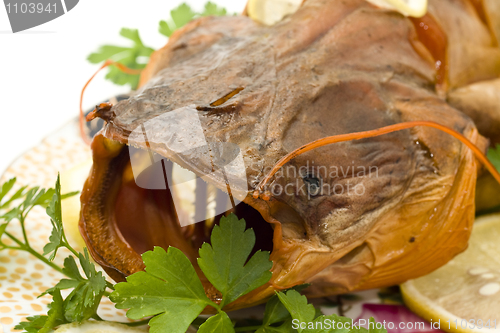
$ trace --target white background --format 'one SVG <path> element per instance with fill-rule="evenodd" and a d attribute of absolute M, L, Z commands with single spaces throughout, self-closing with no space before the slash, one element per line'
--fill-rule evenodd
<path fill-rule="evenodd" d="M 122 27 L 137 28 L 145 45 L 158 49 L 166 43 L 166 38 L 158 32 L 158 21 L 169 18 L 170 10 L 185 1 L 179 0 L 80 0 L 76 7 L 64 15 L 52 21 L 26 31 L 12 34 L 5 7 L 0 4 L 0 175 L 13 160 L 30 148 L 36 145 L 46 136 L 78 115 L 79 99 L 81 88 L 99 66 L 88 63 L 86 56 L 103 44 L 129 45 L 127 40 L 119 36 L 119 32 Z M 104 79 L 105 71 L 96 77 L 87 90 L 84 99 L 84 111 L 111 96 L 128 91 L 127 87 L 117 86 Z M 211 0 L 219 5 L 223 6 L 230 12 L 241 13 L 247 0 Z M 201 10 L 207 0 L 186 0 L 194 9 Z"/>

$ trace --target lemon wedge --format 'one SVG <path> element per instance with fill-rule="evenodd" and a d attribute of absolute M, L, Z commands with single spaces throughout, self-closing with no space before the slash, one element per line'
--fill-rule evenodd
<path fill-rule="evenodd" d="M 62 216 L 64 229 L 69 242 L 77 251 L 82 252 L 85 245 L 84 241 L 79 231 L 78 226 L 80 214 L 80 194 L 72 197 L 62 200 Z M 61 173 L 61 194 L 77 191 L 82 191 L 83 186 L 89 174 L 92 164 L 92 159 L 90 159 L 68 170 Z"/>
<path fill-rule="evenodd" d="M 247 11 L 250 18 L 263 24 L 272 25 L 282 20 L 286 15 L 293 14 L 302 4 L 303 0 L 249 0 L 247 7 Z"/>
<path fill-rule="evenodd" d="M 474 226 L 468 249 L 456 257 L 444 266 L 426 276 L 409 281 L 401 285 L 402 294 L 406 305 L 415 313 L 439 326 L 443 331 L 469 333 L 473 332 L 492 333 L 500 332 L 500 214 L 478 218 Z"/>
<path fill-rule="evenodd" d="M 427 11 L 428 0 L 366 0 L 378 7 L 385 8 L 397 11 L 406 16 L 417 17 L 421 17 L 425 15 Z"/>
<path fill-rule="evenodd" d="M 80 324 L 75 323 L 68 324 L 60 326 L 54 333 L 147 333 L 149 329 L 145 328 L 133 328 L 122 324 L 109 322 L 91 321 L 87 321 Z"/>

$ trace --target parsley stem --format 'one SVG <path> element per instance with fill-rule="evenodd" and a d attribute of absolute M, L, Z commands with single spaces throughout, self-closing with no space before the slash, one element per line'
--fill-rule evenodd
<path fill-rule="evenodd" d="M 6 231 L 3 233 L 19 245 L 19 249 L 18 247 L 17 250 L 22 250 L 28 252 L 46 264 L 64 275 L 66 275 L 61 268 L 52 262 L 51 262 L 28 245 L 23 243 L 14 236 L 8 232 Z"/>
<path fill-rule="evenodd" d="M 96 320 L 97 321 L 105 321 L 96 313 L 95 312 L 93 316 L 92 314 L 92 318 Z"/>
<path fill-rule="evenodd" d="M 33 248 L 28 248 L 24 250 L 28 252 L 31 254 L 36 257 L 49 266 L 64 275 L 67 276 L 60 267 L 55 264 L 52 262 L 51 262 L 40 254 L 32 249 Z"/>
<path fill-rule="evenodd" d="M 33 249 L 29 244 L 24 243 L 10 233 L 6 231 L 3 233 L 18 245 L 18 247 L 6 246 L 0 249 L 0 250 L 5 249 L 10 249 L 14 250 L 25 251 L 29 253 L 43 262 L 55 270 L 66 276 L 72 278 L 69 276 L 58 266 Z M 77 258 L 79 254 L 69 245 L 69 244 L 65 238 L 64 246 L 70 250 Z M 106 280 L 107 287 L 114 290 L 113 284 Z M 109 297 L 111 293 L 106 290 L 103 295 Z M 25 230 L 23 226 L 23 233 Z"/>
<path fill-rule="evenodd" d="M 25 215 L 21 214 L 20 213 L 19 220 L 21 227 L 23 235 L 24 240 L 26 245 L 29 247 L 30 246 L 26 231 L 25 226 Z"/>
<path fill-rule="evenodd" d="M 255 331 L 263 327 L 259 325 L 260 326 L 252 326 L 240 327 L 234 328 L 235 333 L 236 332 L 240 332 Z"/>
<path fill-rule="evenodd" d="M 218 313 L 222 311 L 222 307 L 218 304 L 212 301 L 210 301 L 209 305 L 216 309 Z"/>
<path fill-rule="evenodd" d="M 62 246 L 67 248 L 74 256 L 78 258 L 79 257 L 79 253 L 74 249 L 71 246 L 67 240 L 65 235 L 63 231 L 62 235 L 64 240 L 61 245 Z"/>

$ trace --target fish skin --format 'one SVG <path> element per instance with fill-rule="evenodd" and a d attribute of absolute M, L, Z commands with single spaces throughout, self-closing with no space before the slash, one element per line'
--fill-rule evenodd
<path fill-rule="evenodd" d="M 196 20 L 174 34 L 166 46 L 154 54 L 141 79 L 141 87 L 132 97 L 115 105 L 112 109 L 116 116 L 106 125 L 102 134 L 109 139 L 146 149 L 144 142 L 131 140 L 128 135 L 144 123 L 154 123 L 156 117 L 187 107 L 198 111 L 207 141 L 237 144 L 243 154 L 248 182 L 240 191 L 251 191 L 279 159 L 294 149 L 321 137 L 367 130 L 402 122 L 418 120 L 434 121 L 459 131 L 474 143 L 485 143 L 471 119 L 445 102 L 437 93 L 435 83 L 436 69 L 429 57 L 422 54 L 425 47 L 417 38 L 415 29 L 410 20 L 397 13 L 376 8 L 361 0 L 307 0 L 298 12 L 271 27 L 262 26 L 243 16 L 203 18 Z M 340 176 L 325 175 L 322 180 L 325 184 L 346 186 L 347 182 L 365 188 L 363 195 L 329 193 L 312 197 L 300 193 L 276 195 L 267 203 L 247 195 L 245 202 L 258 210 L 264 218 L 274 226 L 273 275 L 272 282 L 228 306 L 233 309 L 257 304 L 274 293 L 275 288 L 284 288 L 304 282 L 313 283 L 305 292 L 311 296 L 322 296 L 357 290 L 396 284 L 425 274 L 441 266 L 466 248 L 474 217 L 474 191 L 478 165 L 471 151 L 449 136 L 433 129 L 415 128 L 378 137 L 326 146 L 297 157 L 288 164 L 298 169 L 312 163 L 319 168 L 377 167 L 376 177 L 345 174 Z M 193 154 L 187 159 L 175 154 L 167 142 L 162 142 L 161 122 L 149 142 L 154 151 L 200 175 L 210 174 L 212 166 L 207 155 Z M 277 185 L 304 184 L 304 175 L 289 175 L 276 180 Z M 220 106 L 210 108 L 211 104 L 241 86 L 241 91 Z M 223 179 L 211 178 L 211 182 L 222 189 L 226 188 Z"/>

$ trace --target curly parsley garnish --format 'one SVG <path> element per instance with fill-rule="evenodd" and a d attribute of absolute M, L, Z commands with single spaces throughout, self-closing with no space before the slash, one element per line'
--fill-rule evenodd
<path fill-rule="evenodd" d="M 5 199 L 16 183 L 16 179 L 12 179 L 3 184 L 0 190 L 0 212 L 7 211 L 0 215 L 0 221 L 4 221 L 0 226 L 0 250 L 10 249 L 28 252 L 46 264 L 65 275 L 69 279 L 63 279 L 52 288 L 45 291 L 40 296 L 48 294 L 53 298 L 48 315 L 28 317 L 26 322 L 21 323 L 15 328 L 22 329 L 29 333 L 36 332 L 49 332 L 55 327 L 65 323 L 76 322 L 81 322 L 90 318 L 99 319 L 96 312 L 103 295 L 108 294 L 107 288 L 113 289 L 113 285 L 105 279 L 101 271 L 97 271 L 90 259 L 86 248 L 83 254 L 76 251 L 69 243 L 64 232 L 62 218 L 62 200 L 79 192 L 75 192 L 64 195 L 61 194 L 60 178 L 58 177 L 54 189 L 45 190 L 38 187 L 30 188 L 22 187 L 13 194 L 9 199 Z M 48 243 L 44 246 L 42 255 L 30 246 L 25 225 L 26 217 L 36 205 L 45 208 L 53 227 Z M 58 266 L 53 262 L 60 247 L 68 249 L 72 254 L 65 259 L 63 268 Z M 18 221 L 21 229 L 22 239 L 17 238 L 8 228 L 14 219 Z M 66 289 L 73 289 L 64 300 L 60 291 Z M 8 245 L 4 239 L 9 239 L 16 245 Z M 80 275 L 80 267 L 84 273 L 85 277 Z M 78 258 L 78 266 L 74 257 Z"/>
<path fill-rule="evenodd" d="M 192 10 L 190 6 L 184 3 L 179 6 L 171 11 L 171 19 L 167 21 L 163 20 L 159 22 L 159 32 L 165 36 L 170 37 L 174 31 L 182 27 L 188 23 L 192 20 L 199 17 L 208 16 L 223 16 L 227 15 L 226 9 L 222 8 L 211 2 L 207 2 L 203 11 L 198 13 Z"/>
<path fill-rule="evenodd" d="M 143 69 L 148 61 L 154 49 L 143 44 L 137 29 L 122 28 L 119 34 L 133 43 L 129 46 L 103 45 L 97 51 L 90 54 L 87 59 L 91 63 L 96 64 L 101 63 L 109 59 L 122 64 L 131 69 Z M 176 30 L 182 27 L 194 19 L 203 16 L 220 16 L 227 15 L 226 10 L 211 2 L 206 2 L 203 12 L 196 12 L 188 5 L 184 3 L 172 10 L 170 13 L 171 18 L 167 20 L 163 20 L 159 22 L 159 32 L 168 37 Z M 107 79 L 118 85 L 129 85 L 134 91 L 137 87 L 139 82 L 139 75 L 134 75 L 125 73 L 115 66 L 110 66 L 106 75 Z"/>
<path fill-rule="evenodd" d="M 133 45 L 129 46 L 103 45 L 95 52 L 90 54 L 87 59 L 90 62 L 96 64 L 101 63 L 109 59 L 120 63 L 131 69 L 144 69 L 149 58 L 154 49 L 144 45 L 137 29 L 122 28 L 120 32 L 121 36 L 131 41 Z M 105 78 L 116 84 L 121 85 L 130 85 L 131 89 L 136 89 L 139 81 L 139 75 L 134 75 L 125 73 L 115 66 L 110 66 Z"/>

